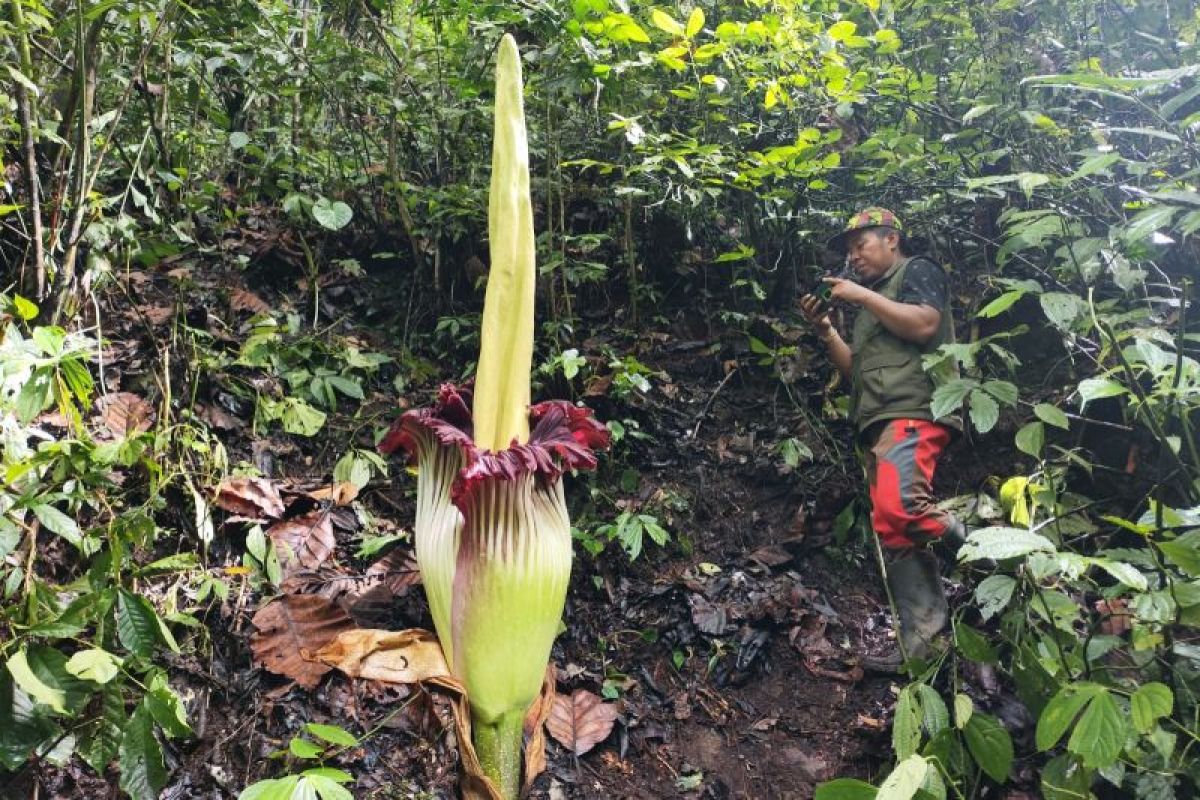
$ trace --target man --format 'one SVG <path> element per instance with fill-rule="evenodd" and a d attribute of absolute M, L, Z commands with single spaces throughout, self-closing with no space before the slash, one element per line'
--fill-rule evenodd
<path fill-rule="evenodd" d="M 872 508 L 872 525 L 887 555 L 886 581 L 898 615 L 897 625 L 901 656 L 867 665 L 893 669 L 906 659 L 923 658 L 930 654 L 930 642 L 948 622 L 948 610 L 937 559 L 927 545 L 940 542 L 955 550 L 965 537 L 963 527 L 954 517 L 939 510 L 933 502 L 931 485 L 936 463 L 959 423 L 956 419 L 933 420 L 930 405 L 935 385 L 923 368 L 923 356 L 954 340 L 953 320 L 949 309 L 947 279 L 943 270 L 929 258 L 907 256 L 902 224 L 893 212 L 880 208 L 868 208 L 853 216 L 844 230 L 830 240 L 830 246 L 844 252 L 859 281 L 827 277 L 830 300 L 858 307 L 849 344 L 841 336 L 830 319 L 830 305 L 811 294 L 800 299 L 800 309 L 827 347 L 831 361 L 852 386 L 851 416 L 864 451 Z"/>

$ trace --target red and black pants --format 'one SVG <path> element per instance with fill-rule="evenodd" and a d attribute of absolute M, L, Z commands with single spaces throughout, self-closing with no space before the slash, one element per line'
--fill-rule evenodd
<path fill-rule="evenodd" d="M 897 550 L 921 546 L 943 537 L 953 518 L 934 504 L 932 493 L 932 482 L 937 462 L 950 439 L 950 429 L 938 423 L 920 419 L 894 419 L 880 422 L 875 427 L 879 430 L 866 440 L 871 447 L 866 454 L 866 465 L 872 509 L 872 525 L 884 548 Z"/>

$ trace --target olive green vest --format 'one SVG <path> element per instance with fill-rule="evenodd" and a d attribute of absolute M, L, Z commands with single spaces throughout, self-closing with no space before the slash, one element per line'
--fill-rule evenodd
<path fill-rule="evenodd" d="M 864 308 L 860 309 L 854 323 L 851 340 L 852 360 L 852 387 L 851 416 L 860 434 L 873 424 L 882 420 L 904 418 L 932 420 L 930 405 L 934 388 L 934 381 L 923 369 L 922 356 L 936 351 L 941 344 L 955 342 L 953 317 L 948 303 L 942 311 L 938 330 L 928 343 L 921 345 L 903 340 L 886 329 L 876 316 Z M 897 261 L 871 288 L 887 299 L 897 301 L 911 257 Z M 938 421 L 961 431 L 961 421 L 954 414 Z"/>

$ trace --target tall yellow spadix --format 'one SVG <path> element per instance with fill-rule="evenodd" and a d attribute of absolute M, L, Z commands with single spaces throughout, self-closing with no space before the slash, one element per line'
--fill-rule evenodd
<path fill-rule="evenodd" d="M 496 68 L 493 154 L 489 206 L 489 239 L 490 265 L 481 330 L 481 351 L 476 373 L 473 413 L 474 441 L 481 448 L 500 452 L 515 441 L 524 444 L 529 436 L 528 416 L 534 328 L 535 268 L 535 241 L 529 182 L 528 146 L 523 104 L 522 71 L 516 41 L 506 34 L 500 43 Z"/>

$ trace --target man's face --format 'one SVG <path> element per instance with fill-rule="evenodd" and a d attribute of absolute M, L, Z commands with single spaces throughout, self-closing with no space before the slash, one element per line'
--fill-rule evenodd
<path fill-rule="evenodd" d="M 898 252 L 899 235 L 893 230 L 881 228 L 873 228 L 855 231 L 847 240 L 847 261 L 860 277 L 868 281 L 881 277 L 895 262 Z"/>

